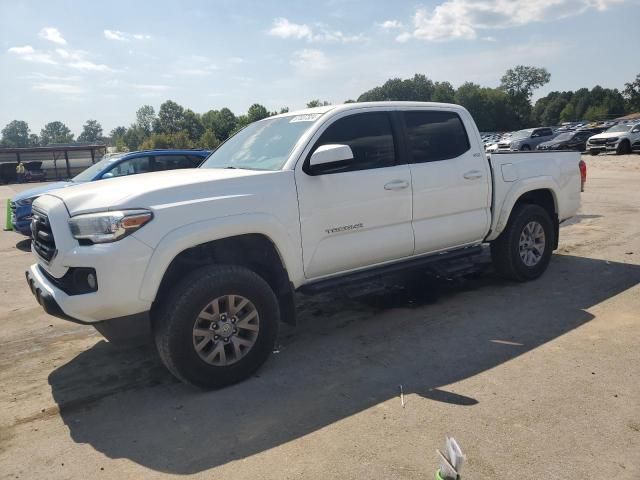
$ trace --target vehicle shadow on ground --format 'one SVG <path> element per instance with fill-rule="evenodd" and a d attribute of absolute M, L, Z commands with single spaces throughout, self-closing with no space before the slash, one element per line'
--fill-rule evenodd
<path fill-rule="evenodd" d="M 16 243 L 16 248 L 21 251 L 24 252 L 31 252 L 31 241 L 30 237 L 25 239 L 21 240 Z"/>
<path fill-rule="evenodd" d="M 581 326 L 594 318 L 585 310 L 640 283 L 640 266 L 556 254 L 548 273 L 540 280 L 525 284 L 506 283 L 491 273 L 461 284 L 441 284 L 437 293 L 429 282 L 408 292 L 371 296 L 365 301 L 324 296 L 304 299 L 299 309 L 300 323 L 296 330 L 288 329 L 281 336 L 279 350 L 255 377 L 235 386 L 207 393 L 172 381 L 150 349 L 119 351 L 102 341 L 50 374 L 49 381 L 63 420 L 75 442 L 88 444 L 110 458 L 125 458 L 157 471 L 179 474 L 191 474 L 271 449 L 320 429 L 399 395 L 398 385 L 403 384 L 405 395 L 411 393 L 458 408 L 471 408 L 481 400 L 449 391 L 448 385 L 501 365 Z"/>

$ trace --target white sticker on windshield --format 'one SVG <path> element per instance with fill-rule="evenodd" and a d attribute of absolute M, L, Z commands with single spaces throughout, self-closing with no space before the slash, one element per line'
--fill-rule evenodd
<path fill-rule="evenodd" d="M 290 121 L 290 123 L 301 122 L 310 122 L 314 121 L 322 115 L 319 113 L 314 113 L 312 114 L 307 114 L 297 115 L 293 117 Z"/>

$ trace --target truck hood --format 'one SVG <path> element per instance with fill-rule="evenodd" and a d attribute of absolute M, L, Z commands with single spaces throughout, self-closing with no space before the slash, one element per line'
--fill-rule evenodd
<path fill-rule="evenodd" d="M 234 169 L 208 169 L 198 168 L 167 171 L 127 176 L 72 186 L 50 193 L 64 202 L 71 216 L 91 212 L 137 208 L 151 208 L 155 205 L 170 202 L 195 199 L 220 194 L 220 189 L 215 186 L 225 185 L 243 177 L 264 175 L 274 172 Z"/>
<path fill-rule="evenodd" d="M 603 139 L 617 137 L 623 137 L 628 135 L 628 132 L 604 132 L 590 137 L 590 141 L 592 139 Z"/>
<path fill-rule="evenodd" d="M 69 186 L 74 185 L 73 182 L 53 182 L 23 191 L 15 195 L 12 199 L 12 201 L 16 202 L 31 198 L 35 198 L 46 193 L 55 189 L 64 188 Z"/>

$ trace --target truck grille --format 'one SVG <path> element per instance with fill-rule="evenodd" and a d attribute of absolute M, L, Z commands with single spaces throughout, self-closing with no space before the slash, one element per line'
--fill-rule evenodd
<path fill-rule="evenodd" d="M 56 245 L 48 217 L 44 212 L 33 209 L 31 226 L 32 236 L 32 242 L 34 249 L 38 255 L 48 262 L 53 258 L 56 252 Z"/>

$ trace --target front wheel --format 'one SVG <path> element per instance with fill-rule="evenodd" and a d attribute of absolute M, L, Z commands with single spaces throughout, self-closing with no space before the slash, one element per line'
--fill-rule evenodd
<path fill-rule="evenodd" d="M 589 151 L 590 155 L 595 156 L 597 156 L 599 153 L 599 151 L 595 150 L 591 150 Z"/>
<path fill-rule="evenodd" d="M 538 205 L 525 204 L 518 207 L 514 210 L 505 229 L 496 240 L 491 243 L 491 253 L 494 264 L 499 273 L 506 278 L 522 282 L 535 279 L 542 275 L 548 266 L 555 241 L 555 232 L 552 221 L 547 211 Z"/>
<path fill-rule="evenodd" d="M 631 152 L 631 146 L 629 141 L 627 140 L 622 140 L 624 141 L 620 142 L 616 150 L 616 154 L 619 155 L 626 154 L 630 154 Z"/>
<path fill-rule="evenodd" d="M 217 388 L 239 382 L 250 376 L 262 365 L 273 350 L 276 341 L 280 314 L 277 299 L 266 281 L 249 269 L 237 266 L 207 266 L 192 272 L 175 288 L 159 308 L 153 326 L 156 346 L 163 363 L 179 380 L 204 388 Z"/>

